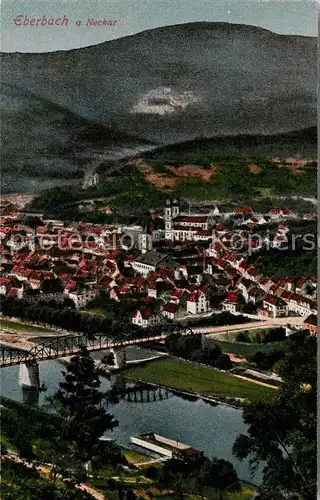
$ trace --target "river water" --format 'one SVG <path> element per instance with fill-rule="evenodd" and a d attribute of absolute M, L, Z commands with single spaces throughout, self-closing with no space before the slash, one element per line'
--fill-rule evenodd
<path fill-rule="evenodd" d="M 241 411 L 224 405 L 213 405 L 200 399 L 194 401 L 190 401 L 178 395 L 169 393 L 169 398 L 161 400 L 146 402 L 131 402 L 123 398 L 116 404 L 109 405 L 108 409 L 119 422 L 119 426 L 105 435 L 115 440 L 120 444 L 126 446 L 130 446 L 130 436 L 146 432 L 154 432 L 175 440 L 188 444 L 204 452 L 206 456 L 215 456 L 232 462 L 240 478 L 255 483 L 260 482 L 260 474 L 251 477 L 248 461 L 240 462 L 232 455 L 232 446 L 238 434 L 246 432 L 246 427 L 243 421 Z M 46 397 L 53 395 L 57 390 L 59 382 L 63 378 L 61 372 L 65 367 L 60 360 L 40 361 L 40 382 L 45 384 L 48 390 L 37 395 L 23 391 L 19 383 L 19 366 L 5 367 L 1 369 L 1 395 L 8 398 L 33 406 L 41 406 L 46 404 Z M 127 348 L 127 360 L 147 358 L 145 351 L 135 348 Z M 116 375 L 109 378 L 101 377 L 101 390 L 108 391 L 115 381 Z M 93 356 L 101 359 L 101 352 Z"/>

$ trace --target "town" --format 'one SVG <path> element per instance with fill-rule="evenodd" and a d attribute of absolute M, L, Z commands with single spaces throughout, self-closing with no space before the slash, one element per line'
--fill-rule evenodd
<path fill-rule="evenodd" d="M 262 270 L 248 262 L 249 258 L 264 247 L 282 249 L 292 222 L 311 217 L 285 209 L 273 209 L 267 214 L 255 214 L 251 207 L 239 206 L 230 213 L 224 213 L 216 206 L 206 213 L 181 212 L 179 198 L 168 198 L 164 210 L 151 211 L 145 226 L 97 225 L 82 223 L 67 223 L 46 218 L 45 214 L 32 212 L 8 202 L 2 204 L 0 217 L 1 263 L 0 294 L 33 302 L 67 298 L 72 300 L 76 309 L 86 309 L 100 294 L 113 300 L 140 304 L 132 313 L 130 322 L 143 326 L 191 317 L 205 317 L 213 312 L 228 311 L 233 314 L 246 313 L 258 319 L 298 316 L 303 316 L 314 334 L 315 326 L 317 281 L 315 277 L 285 276 L 278 279 L 265 275 Z M 263 231 L 264 226 L 274 230 Z"/>

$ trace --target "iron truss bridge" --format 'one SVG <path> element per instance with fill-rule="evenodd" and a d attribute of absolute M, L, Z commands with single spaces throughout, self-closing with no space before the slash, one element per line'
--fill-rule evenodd
<path fill-rule="evenodd" d="M 0 346 L 0 367 L 16 365 L 24 363 L 35 363 L 39 361 L 77 355 L 84 347 L 89 351 L 96 351 L 104 349 L 114 349 L 146 343 L 152 341 L 157 341 L 165 339 L 169 334 L 192 335 L 197 333 L 185 327 L 174 324 L 160 324 L 137 330 L 138 329 L 128 326 L 127 331 L 123 331 L 115 335 L 100 334 L 92 336 L 77 335 L 61 337 L 36 345 L 29 351 L 19 350 L 18 345 L 16 350 L 4 346 Z"/>

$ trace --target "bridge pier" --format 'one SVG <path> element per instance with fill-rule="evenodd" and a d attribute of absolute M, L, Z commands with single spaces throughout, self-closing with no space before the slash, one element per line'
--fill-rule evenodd
<path fill-rule="evenodd" d="M 32 389 L 39 390 L 40 386 L 39 363 L 35 362 L 28 362 L 20 365 L 20 371 L 19 378 L 20 384 L 24 390 Z"/>
<path fill-rule="evenodd" d="M 115 376 L 115 380 L 114 387 L 119 391 L 125 391 L 126 387 L 126 382 L 122 374 L 120 373 Z"/>
<path fill-rule="evenodd" d="M 114 367 L 118 369 L 124 368 L 126 364 L 126 352 L 125 348 L 116 348 L 118 349 L 114 349 L 110 352 L 113 352 L 114 356 Z"/>

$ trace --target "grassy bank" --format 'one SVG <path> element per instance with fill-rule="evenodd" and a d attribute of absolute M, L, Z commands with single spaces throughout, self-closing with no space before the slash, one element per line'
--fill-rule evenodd
<path fill-rule="evenodd" d="M 241 356 L 246 357 L 252 356 L 259 351 L 265 353 L 269 353 L 276 350 L 284 350 L 286 341 L 280 342 L 275 342 L 266 344 L 250 343 L 244 343 L 232 341 L 220 340 L 220 338 L 214 337 L 210 337 L 206 336 L 206 340 L 205 341 L 207 346 L 211 346 L 218 345 L 223 352 L 230 353 Z"/>
<path fill-rule="evenodd" d="M 55 333 L 55 331 L 51 329 L 48 329 L 42 326 L 36 326 L 30 325 L 16 321 L 12 321 L 5 319 L 0 318 L 0 326 L 1 330 L 7 330 L 17 332 L 34 334 L 40 334 L 41 332 L 50 333 Z"/>
<path fill-rule="evenodd" d="M 256 384 L 239 379 L 230 374 L 192 364 L 180 360 L 169 358 L 154 361 L 142 367 L 131 368 L 125 371 L 124 375 L 138 380 L 162 385 L 170 388 L 198 394 L 235 398 L 245 398 L 254 401 L 265 398 L 272 397 L 273 390 Z"/>

